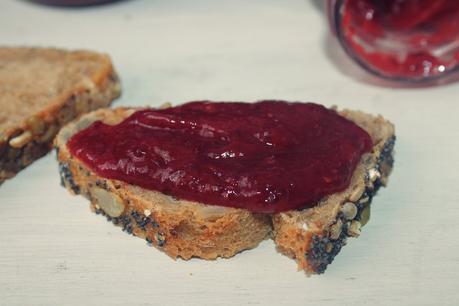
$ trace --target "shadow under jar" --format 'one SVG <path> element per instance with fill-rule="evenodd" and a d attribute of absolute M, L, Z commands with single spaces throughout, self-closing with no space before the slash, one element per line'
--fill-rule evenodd
<path fill-rule="evenodd" d="M 119 1 L 120 0 L 31 0 L 31 1 L 47 5 L 62 6 L 81 6 L 96 5 Z"/>
<path fill-rule="evenodd" d="M 366 70 L 382 78 L 398 81 L 414 83 L 432 83 L 452 77 L 459 69 L 459 0 L 328 0 L 328 12 L 333 31 L 344 49 L 351 57 Z"/>

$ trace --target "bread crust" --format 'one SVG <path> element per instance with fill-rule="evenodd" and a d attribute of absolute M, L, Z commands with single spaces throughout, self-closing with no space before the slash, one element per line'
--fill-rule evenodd
<path fill-rule="evenodd" d="M 0 118 L 0 185 L 7 179 L 12 177 L 35 160 L 43 156 L 51 149 L 53 139 L 61 127 L 70 121 L 89 111 L 108 106 L 116 98 L 120 96 L 121 89 L 119 79 L 110 59 L 107 55 L 86 51 L 71 51 L 43 48 L 0 48 L 0 63 L 5 72 L 0 74 L 0 78 L 6 85 L 0 88 L 0 105 L 4 106 Z M 73 65 L 73 70 L 69 68 L 56 68 L 55 75 L 43 76 L 47 81 L 32 86 L 34 73 L 42 67 L 43 70 L 69 64 Z M 47 96 L 43 96 L 45 91 L 53 92 Z"/>
<path fill-rule="evenodd" d="M 272 236 L 280 252 L 296 260 L 299 268 L 309 274 L 322 273 L 340 250 L 348 237 L 358 236 L 373 197 L 378 189 L 386 184 L 393 164 L 393 148 L 395 140 L 393 125 L 379 116 L 375 117 L 360 112 L 342 111 L 342 115 L 358 124 L 370 134 L 374 143 L 373 152 L 364 155 L 353 176 L 349 188 L 342 192 L 326 197 L 315 207 L 297 211 L 292 211 L 270 215 L 256 214 L 243 209 L 222 207 L 175 199 L 161 193 L 147 190 L 119 181 L 105 179 L 96 175 L 81 162 L 70 154 L 66 146 L 68 139 L 78 131 L 85 128 L 98 119 L 110 124 L 116 124 L 136 110 L 134 108 L 100 109 L 87 115 L 63 128 L 55 140 L 62 181 L 63 185 L 74 194 L 81 194 L 90 200 L 92 210 L 99 214 L 105 215 L 109 221 L 122 226 L 125 231 L 145 239 L 151 244 L 172 257 L 213 259 L 217 257 L 230 257 L 243 250 L 252 248 L 265 238 Z M 107 192 L 102 197 L 99 188 Z M 104 200 L 112 205 L 102 204 Z"/>

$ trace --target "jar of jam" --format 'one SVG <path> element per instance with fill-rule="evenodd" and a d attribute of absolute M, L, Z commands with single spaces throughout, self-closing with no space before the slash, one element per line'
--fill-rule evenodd
<path fill-rule="evenodd" d="M 392 80 L 416 83 L 420 83 L 445 80 L 459 70 L 459 0 L 328 0 L 328 11 L 333 31 L 345 51 L 361 66 L 366 70 L 380 77 Z"/>

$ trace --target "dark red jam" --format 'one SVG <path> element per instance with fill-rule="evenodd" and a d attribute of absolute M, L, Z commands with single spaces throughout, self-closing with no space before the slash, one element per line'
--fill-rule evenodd
<path fill-rule="evenodd" d="M 119 180 L 180 198 L 210 204 L 248 209 L 255 212 L 270 213 L 315 206 L 323 196 L 344 190 L 349 185 L 352 174 L 363 153 L 371 151 L 373 141 L 365 131 L 352 122 L 339 115 L 334 111 L 313 103 L 291 103 L 280 101 L 263 101 L 255 103 L 214 103 L 205 101 L 189 103 L 166 109 L 149 109 L 137 111 L 118 125 L 110 126 L 98 121 L 73 136 L 67 145 L 71 153 L 101 177 Z"/>
<path fill-rule="evenodd" d="M 360 64 L 379 75 L 393 79 L 410 80 L 424 80 L 441 77 L 454 70 L 459 66 L 459 0 L 342 0 L 337 2 L 335 8 L 336 23 L 338 35 L 345 48 Z"/>

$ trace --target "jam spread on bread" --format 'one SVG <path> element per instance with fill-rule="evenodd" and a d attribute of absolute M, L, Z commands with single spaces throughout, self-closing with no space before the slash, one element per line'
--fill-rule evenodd
<path fill-rule="evenodd" d="M 67 143 L 70 152 L 97 174 L 105 178 L 114 179 L 173 196 L 177 198 L 208 204 L 247 209 L 254 212 L 269 213 L 312 207 L 324 196 L 344 190 L 349 186 L 352 175 L 363 154 L 371 151 L 373 143 L 370 137 L 364 130 L 335 111 L 313 103 L 293 103 L 269 100 L 255 103 L 242 103 L 234 102 L 216 103 L 204 101 L 193 102 L 165 109 L 146 109 L 137 111 L 118 124 L 108 125 L 98 121 L 74 135 Z"/>

